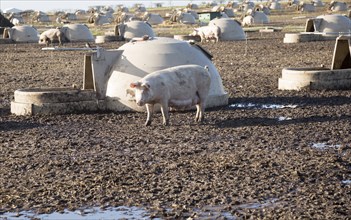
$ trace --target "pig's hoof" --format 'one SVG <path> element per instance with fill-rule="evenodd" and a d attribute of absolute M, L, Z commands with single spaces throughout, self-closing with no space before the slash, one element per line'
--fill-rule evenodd
<path fill-rule="evenodd" d="M 145 124 L 145 126 L 150 126 L 151 125 L 151 121 L 146 121 Z"/>
<path fill-rule="evenodd" d="M 163 122 L 163 124 L 164 126 L 168 126 L 169 125 L 169 121 L 167 121 Z"/>

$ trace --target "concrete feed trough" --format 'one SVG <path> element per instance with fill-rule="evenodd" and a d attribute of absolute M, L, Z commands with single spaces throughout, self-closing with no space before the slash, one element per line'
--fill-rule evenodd
<path fill-rule="evenodd" d="M 68 24 L 64 25 L 62 30 L 64 31 L 65 35 L 66 38 L 71 42 L 92 42 L 95 40 L 94 37 L 87 26 L 82 24 Z"/>
<path fill-rule="evenodd" d="M 6 28 L 3 35 L 3 38 L 7 38 L 17 43 L 37 43 L 39 40 L 39 34 L 37 30 L 34 27 L 25 25 L 23 26 L 15 26 L 11 28 Z"/>
<path fill-rule="evenodd" d="M 290 33 L 285 35 L 284 39 L 284 43 L 293 43 L 310 41 L 329 40 L 333 40 L 337 37 L 341 35 L 350 35 L 351 31 L 351 19 L 343 15 L 333 14 L 335 15 L 323 15 L 306 21 L 305 32 L 297 33 Z"/>
<path fill-rule="evenodd" d="M 211 77 L 211 82 L 209 95 L 207 103 L 207 107 L 227 105 L 228 101 L 228 95 L 224 90 L 221 78 L 215 67 L 211 61 L 211 55 L 205 50 L 196 44 L 192 44 L 170 38 L 153 38 L 148 40 L 131 42 L 125 44 L 118 49 L 110 50 L 105 50 L 100 48 L 95 52 L 85 55 L 83 90 L 79 90 L 70 88 L 29 89 L 19 90 L 15 91 L 15 98 L 11 105 L 11 112 L 20 115 L 47 114 L 60 114 L 86 111 L 109 110 L 118 112 L 127 110 L 144 111 L 144 107 L 137 106 L 133 97 L 128 94 L 130 83 L 138 80 L 152 72 L 175 66 L 189 64 L 196 64 L 202 66 L 208 66 Z"/>
<path fill-rule="evenodd" d="M 228 41 L 245 40 L 246 38 L 246 36 L 243 29 L 238 22 L 230 18 L 222 18 L 218 19 L 214 19 L 209 22 L 209 25 L 216 25 L 220 27 L 221 31 L 220 40 L 223 41 Z"/>
<path fill-rule="evenodd" d="M 279 78 L 278 88 L 282 90 L 299 90 L 307 88 L 310 89 L 330 90 L 331 89 L 351 89 L 351 68 L 350 45 L 350 38 L 342 36 L 337 38 L 335 46 L 332 64 L 330 69 L 320 67 L 294 68 L 284 68 L 282 71 L 282 76 L 283 77 Z"/>

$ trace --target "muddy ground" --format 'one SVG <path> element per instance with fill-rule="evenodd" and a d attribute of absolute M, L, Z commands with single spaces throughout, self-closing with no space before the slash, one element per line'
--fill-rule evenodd
<path fill-rule="evenodd" d="M 46 213 L 93 206 L 105 207 L 127 205 L 147 208 L 153 216 L 164 218 L 225 218 L 229 216 L 246 219 L 349 219 L 351 215 L 351 90 L 339 91 L 278 91 L 278 81 L 283 67 L 311 67 L 331 64 L 334 41 L 283 44 L 284 32 L 267 33 L 249 32 L 248 41 L 236 42 L 202 43 L 201 45 L 214 55 L 213 61 L 222 78 L 224 86 L 229 95 L 229 105 L 207 110 L 205 124 L 194 124 L 194 111 L 178 112 L 171 113 L 170 127 L 161 126 L 161 115 L 157 114 L 151 127 L 143 126 L 147 114 L 132 112 L 115 113 L 111 112 L 45 116 L 17 116 L 10 114 L 10 102 L 16 89 L 34 87 L 69 87 L 73 84 L 82 85 L 83 61 L 84 52 L 71 51 L 61 52 L 42 51 L 39 44 L 18 44 L 0 45 L 0 209 L 0 213 L 6 211 L 33 210 Z M 99 45 L 106 48 L 117 48 L 124 43 L 112 42 Z M 293 105 L 285 108 L 261 108 L 264 104 Z M 214 212 L 216 216 L 203 216 L 204 211 Z M 74 43 L 66 46 L 81 47 L 85 44 Z M 316 147 L 323 144 L 324 148 Z"/>

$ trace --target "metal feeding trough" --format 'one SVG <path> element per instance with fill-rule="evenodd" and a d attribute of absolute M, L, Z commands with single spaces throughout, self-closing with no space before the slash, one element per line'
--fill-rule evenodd
<path fill-rule="evenodd" d="M 308 89 L 326 90 L 341 89 L 351 89 L 351 75 L 350 38 L 351 37 L 341 36 L 336 39 L 336 41 L 331 68 L 329 69 L 321 67 L 309 68 L 311 67 L 303 68 L 284 68 L 282 71 L 282 76 L 279 80 L 278 85 L 278 89 L 283 90 L 299 90 L 307 88 Z"/>
<path fill-rule="evenodd" d="M 342 15 L 334 14 L 332 15 L 324 15 L 311 19 L 307 19 L 305 27 L 305 31 L 300 33 L 289 33 L 285 34 L 283 41 L 285 43 L 294 43 L 303 42 L 316 41 L 331 40 L 335 40 L 339 36 L 343 35 L 350 36 L 351 34 L 351 20 L 349 17 Z"/>
<path fill-rule="evenodd" d="M 15 90 L 14 100 L 11 104 L 11 112 L 18 115 L 51 114 L 61 114 L 79 112 L 103 110 L 120 111 L 130 110 L 141 111 L 145 109 L 136 105 L 134 98 L 130 96 L 128 92 L 130 83 L 136 81 L 150 73 L 159 70 L 180 65 L 191 64 L 196 64 L 202 66 L 208 66 L 211 78 L 210 90 L 207 103 L 207 107 L 211 107 L 227 105 L 228 101 L 228 95 L 224 90 L 221 78 L 215 67 L 211 61 L 212 56 L 204 49 L 198 45 L 170 38 L 165 38 L 159 37 L 146 40 L 131 41 L 117 49 L 107 50 L 99 48 L 94 52 L 86 54 L 84 58 L 84 69 L 83 90 L 71 88 L 40 88 Z"/>

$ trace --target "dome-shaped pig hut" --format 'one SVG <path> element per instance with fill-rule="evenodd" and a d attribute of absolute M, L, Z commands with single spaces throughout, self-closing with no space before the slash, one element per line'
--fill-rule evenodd
<path fill-rule="evenodd" d="M 39 34 L 37 30 L 34 27 L 25 25 L 23 26 L 15 26 L 11 28 L 5 28 L 5 30 L 3 36 L 5 38 L 11 39 L 13 41 L 17 43 L 37 43 L 39 40 Z"/>
<path fill-rule="evenodd" d="M 321 15 L 311 19 L 307 19 L 305 27 L 305 32 L 295 34 L 297 33 L 286 34 L 284 38 L 284 43 L 293 43 L 310 41 L 327 40 L 333 40 L 337 37 L 341 35 L 346 35 L 350 36 L 351 30 L 351 19 L 343 15 L 335 14 L 330 15 Z"/>
<path fill-rule="evenodd" d="M 324 3 L 320 0 L 312 0 L 312 4 L 313 3 L 315 7 L 323 7 L 324 5 Z"/>
<path fill-rule="evenodd" d="M 187 24 L 195 24 L 196 22 L 195 17 L 190 13 L 186 13 L 182 12 L 182 14 L 181 12 L 178 18 L 178 22 L 180 23 Z"/>
<path fill-rule="evenodd" d="M 351 19 L 345 16 L 341 15 L 334 14 L 336 15 L 326 15 L 318 16 L 314 19 L 312 19 L 313 23 L 313 29 L 311 26 L 310 30 L 305 30 L 307 31 L 322 32 L 328 34 L 328 33 L 333 34 L 333 33 L 338 35 L 343 34 L 350 34 L 351 30 Z"/>
<path fill-rule="evenodd" d="M 281 10 L 282 8 L 280 2 L 276 1 L 274 1 L 269 4 L 269 9 L 274 10 Z"/>
<path fill-rule="evenodd" d="M 32 21 L 35 22 L 50 22 L 50 20 L 49 16 L 45 13 L 41 11 L 36 11 L 38 12 L 35 12 L 32 18 Z"/>
<path fill-rule="evenodd" d="M 300 2 L 298 6 L 297 5 L 297 10 L 303 12 L 314 12 L 316 11 L 316 7 L 313 2 L 311 3 Z"/>
<path fill-rule="evenodd" d="M 262 4 L 259 5 L 255 7 L 255 11 L 260 11 L 267 15 L 270 15 L 270 9 L 266 6 Z"/>
<path fill-rule="evenodd" d="M 95 111 L 99 109 L 115 111 L 120 111 L 131 110 L 142 111 L 145 109 L 136 105 L 134 98 L 130 94 L 130 84 L 155 71 L 161 70 L 166 68 L 189 64 L 196 64 L 204 67 L 208 66 L 211 79 L 210 89 L 207 101 L 207 107 L 211 107 L 227 105 L 228 101 L 228 95 L 225 91 L 222 84 L 222 80 L 215 66 L 211 61 L 211 55 L 198 45 L 169 38 L 156 38 L 148 39 L 150 40 L 130 42 L 125 44 L 118 49 L 110 50 L 105 50 L 101 48 L 96 51 L 85 56 L 85 64 L 83 90 L 79 90 L 70 88 L 64 89 L 60 88 L 46 89 L 32 89 L 16 90 L 14 100 L 11 104 L 11 112 L 15 114 L 59 114 L 83 111 Z M 44 103 L 40 103 L 42 99 Z"/>
<path fill-rule="evenodd" d="M 264 12 L 260 11 L 253 11 L 249 10 L 248 12 L 251 12 L 247 14 L 251 15 L 253 19 L 253 24 L 265 24 L 269 23 L 269 19 L 267 15 Z"/>
<path fill-rule="evenodd" d="M 94 37 L 87 26 L 83 24 L 65 24 L 62 29 L 64 33 L 66 38 L 71 42 L 92 42 L 94 41 Z"/>
<path fill-rule="evenodd" d="M 218 19 L 214 19 L 209 22 L 209 26 L 211 25 L 215 25 L 219 27 L 220 27 L 221 31 L 220 40 L 223 41 L 230 41 L 241 40 L 245 40 L 246 38 L 244 31 L 238 22 L 230 18 L 222 18 Z"/>
<path fill-rule="evenodd" d="M 336 12 L 339 11 L 347 11 L 348 7 L 346 3 L 344 2 L 332 1 L 329 3 L 328 10 Z"/>
<path fill-rule="evenodd" d="M 162 24 L 164 21 L 164 19 L 158 14 L 146 12 L 143 17 L 143 21 L 147 21 L 149 24 L 154 25 Z"/>
<path fill-rule="evenodd" d="M 155 37 L 154 31 L 153 30 L 151 26 L 147 22 L 139 21 L 131 21 L 126 23 L 118 25 L 117 26 L 116 35 L 121 36 L 126 40 L 129 40 L 133 38 L 139 37 L 143 37 L 144 35 L 148 35 L 150 38 Z"/>
<path fill-rule="evenodd" d="M 126 93 L 129 88 L 130 83 L 143 77 L 152 72 L 175 66 L 189 64 L 196 64 L 202 66 L 208 66 L 211 77 L 211 83 L 207 106 L 217 106 L 227 104 L 228 98 L 227 94 L 224 90 L 220 76 L 207 53 L 200 47 L 185 42 L 170 38 L 155 38 L 145 41 L 139 41 L 125 44 L 118 49 L 123 52 L 114 63 L 110 73 L 107 74 L 108 78 L 106 85 L 106 100 L 108 100 L 107 105 L 110 110 L 119 109 L 118 104 L 132 109 L 139 110 L 134 101 L 130 101 L 130 97 L 126 96 Z"/>
<path fill-rule="evenodd" d="M 244 1 L 239 7 L 237 11 L 245 12 L 249 10 L 250 9 L 254 9 L 255 5 L 255 3 L 250 1 Z"/>

